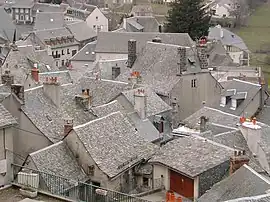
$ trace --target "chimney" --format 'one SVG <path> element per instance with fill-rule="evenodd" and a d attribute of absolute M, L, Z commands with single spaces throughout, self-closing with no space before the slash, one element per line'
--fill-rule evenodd
<path fill-rule="evenodd" d="M 135 89 L 134 94 L 134 109 L 139 115 L 141 119 L 145 119 L 146 117 L 146 93 L 144 89 L 140 88 L 139 89 Z"/>
<path fill-rule="evenodd" d="M 39 82 L 39 69 L 37 68 L 37 64 L 34 64 L 34 68 L 32 68 L 31 72 L 32 78 L 33 78 L 35 82 Z"/>
<path fill-rule="evenodd" d="M 243 117 L 241 117 L 240 120 L 241 125 L 240 128 L 239 128 L 247 142 L 247 146 L 248 145 L 251 152 L 255 155 L 259 154 L 258 153 L 259 143 L 261 139 L 261 127 L 257 124 L 256 119 L 256 118 L 251 119 L 247 119 Z"/>
<path fill-rule="evenodd" d="M 11 87 L 11 92 L 15 94 L 22 102 L 24 104 L 25 101 L 24 96 L 24 86 L 21 84 L 12 84 Z"/>
<path fill-rule="evenodd" d="M 156 37 L 152 39 L 152 42 L 158 43 L 162 43 L 162 41 L 160 37 Z"/>
<path fill-rule="evenodd" d="M 128 62 L 127 66 L 128 68 L 132 68 L 133 65 L 136 59 L 136 40 L 132 39 L 128 41 L 128 59 L 127 64 Z"/>
<path fill-rule="evenodd" d="M 130 83 L 134 85 L 140 83 L 141 80 L 139 79 L 141 79 L 140 72 L 135 71 L 131 73 L 129 78 L 127 79 L 131 82 Z"/>
<path fill-rule="evenodd" d="M 1 75 L 2 84 L 8 85 L 9 86 L 14 83 L 14 76 L 12 75 L 11 74 L 9 69 L 7 69 L 5 70 L 3 75 Z"/>
<path fill-rule="evenodd" d="M 205 116 L 201 116 L 200 119 L 200 131 L 201 133 L 206 131 L 207 127 L 206 129 L 206 124 L 208 120 Z"/>
<path fill-rule="evenodd" d="M 200 39 L 199 44 L 197 46 L 197 53 L 200 63 L 201 69 L 208 69 L 208 60 L 206 51 L 207 49 L 206 39 L 204 38 L 205 39 Z"/>
<path fill-rule="evenodd" d="M 179 68 L 178 71 L 178 75 L 183 75 L 181 74 L 187 70 L 186 63 L 187 59 L 186 52 L 186 47 L 179 47 L 178 50 L 179 59 L 178 68 Z"/>
<path fill-rule="evenodd" d="M 230 175 L 232 174 L 241 167 L 245 164 L 248 164 L 249 162 L 249 158 L 246 154 L 245 150 L 241 151 L 234 151 L 234 155 L 230 158 Z"/>
<path fill-rule="evenodd" d="M 43 84 L 43 89 L 46 96 L 50 98 L 53 103 L 58 107 L 60 106 L 60 84 L 57 77 L 46 77 L 46 79 L 44 83 Z"/>
<path fill-rule="evenodd" d="M 90 109 L 92 105 L 92 96 L 90 94 L 90 89 L 82 89 L 82 93 L 80 95 L 76 95 L 75 97 L 76 103 L 82 106 L 85 110 L 86 111 Z"/>
<path fill-rule="evenodd" d="M 63 135 L 65 136 L 69 134 L 69 133 L 73 128 L 73 119 L 64 119 L 64 134 Z"/>

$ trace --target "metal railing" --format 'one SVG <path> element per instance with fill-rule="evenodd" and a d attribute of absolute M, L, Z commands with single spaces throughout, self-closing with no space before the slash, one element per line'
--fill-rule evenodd
<path fill-rule="evenodd" d="M 92 185 L 87 183 L 76 181 L 78 180 L 69 179 L 59 176 L 54 175 L 49 173 L 42 172 L 37 170 L 13 164 L 14 176 L 13 184 L 14 183 L 24 188 L 36 190 L 46 192 L 50 194 L 67 198 L 73 200 L 83 202 L 150 202 L 145 200 L 132 196 L 126 194 Z"/>

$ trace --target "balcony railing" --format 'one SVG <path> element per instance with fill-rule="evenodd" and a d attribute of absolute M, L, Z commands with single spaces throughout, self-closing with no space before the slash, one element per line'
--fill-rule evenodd
<path fill-rule="evenodd" d="M 67 198 L 73 200 L 82 202 L 149 202 L 149 201 L 125 194 L 104 188 L 98 187 L 91 184 L 80 182 L 73 179 L 69 179 L 47 173 L 24 167 L 17 165 L 12 165 L 14 170 L 14 178 L 13 183 L 19 186 L 30 189 L 46 192 L 50 194 Z"/>

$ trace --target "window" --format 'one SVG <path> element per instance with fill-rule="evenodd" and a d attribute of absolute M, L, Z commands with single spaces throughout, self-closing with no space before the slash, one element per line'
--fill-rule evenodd
<path fill-rule="evenodd" d="M 58 67 L 58 61 L 56 61 L 56 67 Z"/>
<path fill-rule="evenodd" d="M 96 16 L 96 20 L 98 20 L 98 16 Z"/>
<path fill-rule="evenodd" d="M 227 47 L 227 51 L 232 51 L 232 46 L 228 45 Z"/>
<path fill-rule="evenodd" d="M 19 20 L 19 15 L 15 15 L 15 19 L 18 20 Z"/>
<path fill-rule="evenodd" d="M 20 17 L 20 20 L 24 20 L 24 16 L 22 14 Z"/>
<path fill-rule="evenodd" d="M 25 13 L 29 13 L 29 9 L 25 9 Z"/>
<path fill-rule="evenodd" d="M 117 78 L 115 77 L 118 77 L 120 74 L 120 70 L 121 72 L 120 67 L 117 66 L 117 63 L 115 67 L 114 65 L 112 68 L 112 78 L 113 80 Z"/>
<path fill-rule="evenodd" d="M 67 50 L 67 54 L 70 54 L 70 50 L 68 48 Z"/>
<path fill-rule="evenodd" d="M 15 10 L 15 13 L 19 13 L 19 9 L 17 7 Z"/>
<path fill-rule="evenodd" d="M 88 175 L 90 176 L 94 176 L 94 172 L 95 168 L 94 165 L 90 165 L 92 166 L 88 166 Z"/>
<path fill-rule="evenodd" d="M 149 184 L 149 182 L 148 178 L 144 177 L 143 178 L 143 186 L 148 186 Z"/>
<path fill-rule="evenodd" d="M 77 50 L 72 50 L 72 56 L 74 56 L 76 54 Z"/>
<path fill-rule="evenodd" d="M 64 61 L 63 59 L 61 63 L 63 67 L 65 64 L 65 60 Z"/>
<path fill-rule="evenodd" d="M 158 118 L 160 117 L 155 117 L 160 119 L 159 120 L 155 120 L 154 123 L 154 125 L 159 132 L 159 133 L 163 133 L 164 131 L 164 118 L 162 117 Z"/>
<path fill-rule="evenodd" d="M 93 25 L 93 29 L 96 29 L 96 25 Z"/>
<path fill-rule="evenodd" d="M 20 10 L 20 13 L 24 13 L 24 9 L 22 7 Z"/>
<path fill-rule="evenodd" d="M 62 55 L 64 55 L 64 48 L 62 51 Z"/>
<path fill-rule="evenodd" d="M 231 105 L 230 109 L 235 110 L 237 106 L 237 100 L 236 99 L 232 99 Z"/>
<path fill-rule="evenodd" d="M 54 51 L 52 51 L 52 55 L 54 56 Z"/>
<path fill-rule="evenodd" d="M 29 16 L 27 14 L 25 17 L 26 22 L 27 21 L 29 20 Z"/>
<path fill-rule="evenodd" d="M 192 79 L 191 82 L 191 86 L 192 88 L 196 88 L 197 86 L 197 79 Z"/>
<path fill-rule="evenodd" d="M 226 14 L 223 14 L 223 18 L 226 18 Z"/>

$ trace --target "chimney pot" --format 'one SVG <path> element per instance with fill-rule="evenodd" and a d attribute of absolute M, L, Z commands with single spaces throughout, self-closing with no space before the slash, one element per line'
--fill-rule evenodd
<path fill-rule="evenodd" d="M 139 115 L 141 119 L 145 119 L 147 115 L 146 114 L 147 104 L 146 97 L 146 93 L 144 89 L 135 89 L 134 92 L 134 109 Z"/>
<path fill-rule="evenodd" d="M 69 133 L 73 128 L 73 119 L 65 119 L 64 122 L 64 136 L 68 135 Z"/>
<path fill-rule="evenodd" d="M 234 157 L 233 155 L 230 159 L 230 175 L 240 168 L 242 166 L 249 163 L 249 159 L 247 155 L 246 157 L 244 150 L 243 152 L 239 151 L 234 151 Z"/>
<path fill-rule="evenodd" d="M 46 77 L 46 81 L 43 84 L 43 88 L 45 95 L 49 97 L 54 104 L 58 107 L 60 106 L 60 84 L 57 80 L 57 77 Z"/>
<path fill-rule="evenodd" d="M 9 86 L 13 84 L 14 82 L 14 76 L 10 74 L 10 70 L 8 69 L 6 69 L 3 75 L 1 75 L 2 84 L 8 85 Z"/>
<path fill-rule="evenodd" d="M 34 68 L 31 70 L 32 78 L 33 78 L 35 82 L 39 82 L 39 69 L 38 68 Z M 47 76 L 46 79 L 48 78 Z"/>
<path fill-rule="evenodd" d="M 200 132 L 205 132 L 206 130 L 206 126 L 207 118 L 205 116 L 201 116 L 200 119 Z"/>

